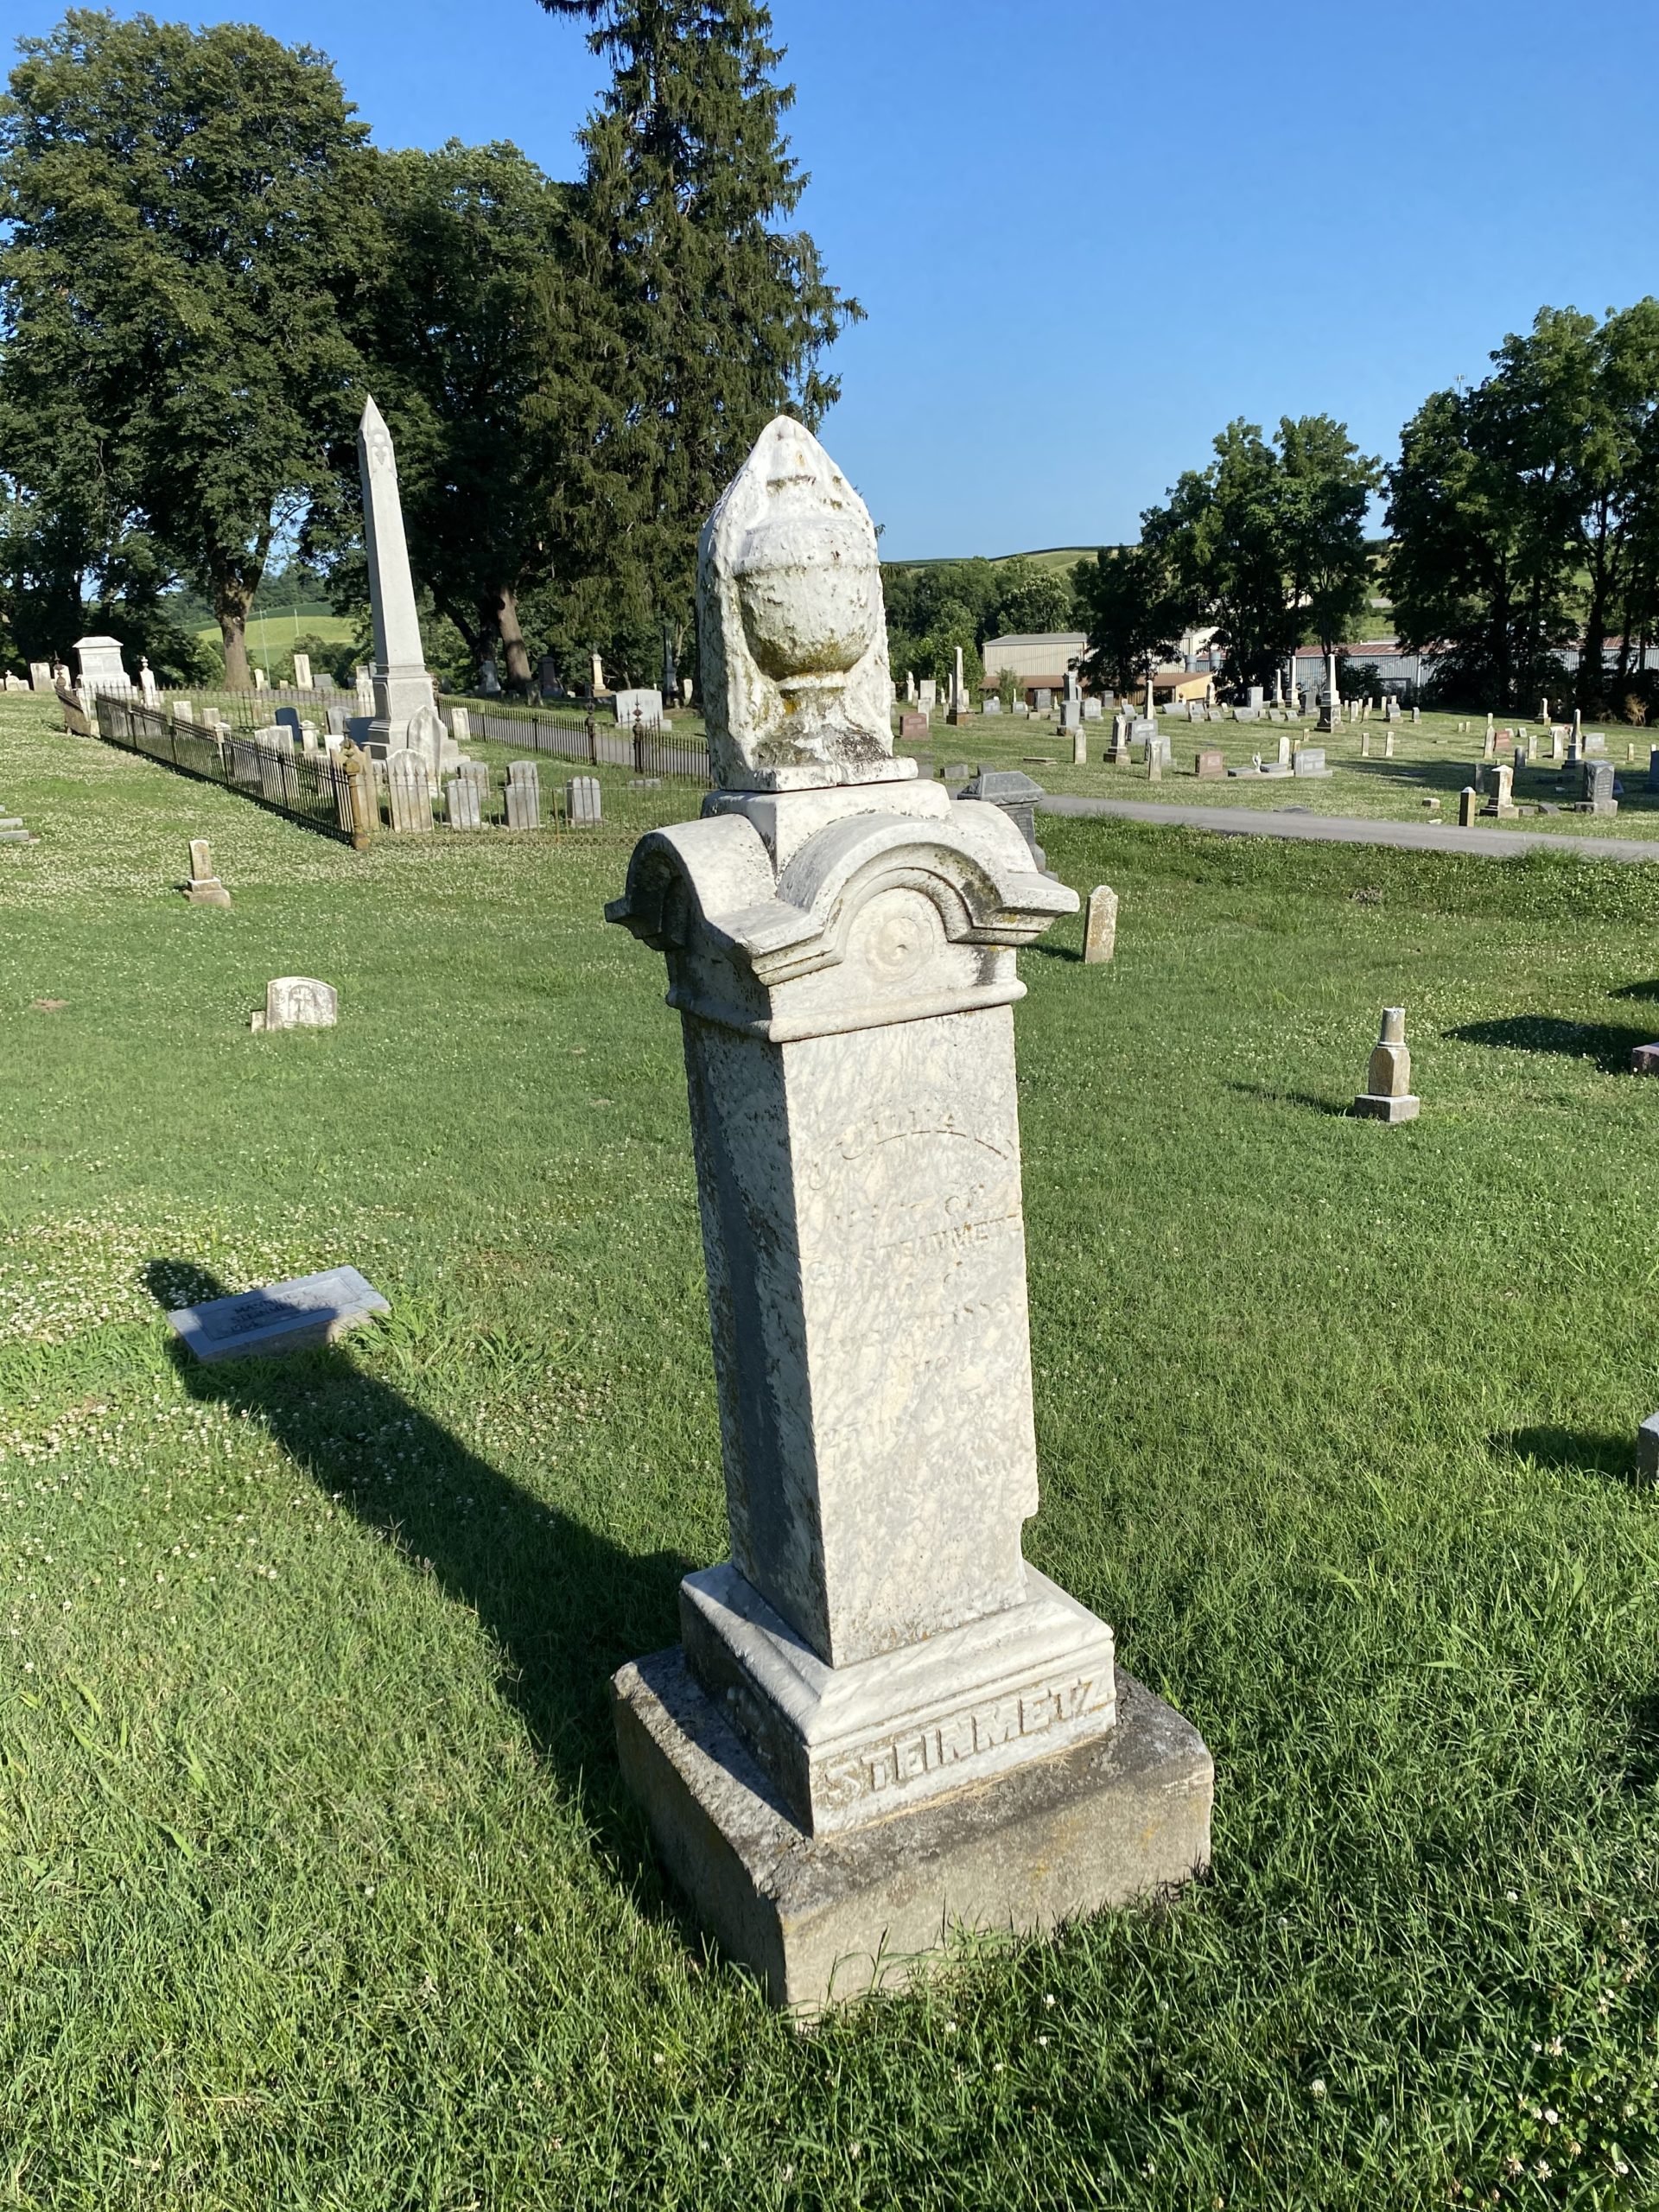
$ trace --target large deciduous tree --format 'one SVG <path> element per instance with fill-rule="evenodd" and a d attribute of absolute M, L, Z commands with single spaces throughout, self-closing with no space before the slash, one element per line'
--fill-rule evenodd
<path fill-rule="evenodd" d="M 592 48 L 610 60 L 613 81 L 582 135 L 585 173 L 573 200 L 561 312 L 571 341 L 555 400 L 562 451 L 557 492 L 566 524 L 556 557 L 580 588 L 575 603 L 594 636 L 655 634 L 671 680 L 693 600 L 696 537 L 702 521 L 768 418 L 789 410 L 815 429 L 839 389 L 818 362 L 857 307 L 825 280 L 816 245 L 804 231 L 783 227 L 805 187 L 779 126 L 794 96 L 772 76 L 783 51 L 772 42 L 770 11 L 754 0 L 542 0 L 550 12 L 588 20 Z"/>
<path fill-rule="evenodd" d="M 209 598 L 220 627 L 229 682 L 247 683 L 245 618 L 274 537 L 327 482 L 327 442 L 356 381 L 357 363 L 338 310 L 357 276 L 364 233 L 361 156 L 363 137 L 327 58 L 235 23 L 202 29 L 73 9 L 48 37 L 24 40 L 0 114 L 0 422 L 22 494 L 52 500 L 63 487 L 62 454 L 98 480 L 97 512 L 81 532 L 89 556 L 134 531 Z"/>
<path fill-rule="evenodd" d="M 1100 550 L 1093 560 L 1078 561 L 1074 570 L 1076 597 L 1086 626 L 1090 648 L 1084 664 L 1085 673 L 1103 688 L 1132 693 L 1173 650 L 1190 620 L 1193 602 L 1155 543 Z"/>
<path fill-rule="evenodd" d="M 1204 470 L 1184 473 L 1166 506 L 1148 510 L 1142 518 L 1142 544 L 1155 559 L 1192 620 L 1210 621 L 1224 653 L 1224 673 L 1233 681 L 1269 683 L 1291 652 L 1313 632 L 1326 652 L 1335 649 L 1363 606 L 1372 568 L 1363 527 L 1369 496 L 1381 480 L 1379 462 L 1357 452 L 1344 426 L 1323 416 L 1281 421 L 1271 443 L 1255 425 L 1236 419 L 1215 440 L 1215 460 Z"/>
<path fill-rule="evenodd" d="M 1615 687 L 1629 677 L 1632 654 L 1642 655 L 1659 607 L 1659 302 L 1649 297 L 1601 321 L 1572 309 L 1541 308 L 1529 333 L 1510 335 L 1492 356 L 1493 372 L 1472 390 L 1432 393 L 1402 431 L 1401 460 L 1389 474 L 1390 576 L 1398 636 L 1408 649 L 1434 654 L 1440 689 L 1502 708 L 1529 704 L 1541 690 L 1560 696 L 1568 683 L 1562 652 L 1578 641 L 1577 703 L 1593 711 L 1607 703 L 1606 647 L 1614 623 L 1621 626 Z"/>
<path fill-rule="evenodd" d="M 569 188 L 555 183 L 512 144 L 470 148 L 452 141 L 438 151 L 382 154 L 374 163 L 373 201 L 382 225 L 374 273 L 364 285 L 352 320 L 376 397 L 394 434 L 406 531 L 414 570 L 465 639 L 475 663 L 500 647 L 511 690 L 528 688 L 531 671 L 518 603 L 524 589 L 544 581 L 550 562 L 552 518 L 559 505 L 556 306 L 563 213 Z M 339 452 L 345 512 L 354 519 L 358 499 L 355 441 L 345 438 Z"/>

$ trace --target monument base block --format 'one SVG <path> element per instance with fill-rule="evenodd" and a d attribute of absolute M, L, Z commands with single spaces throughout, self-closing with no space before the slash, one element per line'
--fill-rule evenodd
<path fill-rule="evenodd" d="M 1389 1096 L 1373 1094 L 1359 1094 L 1355 1097 L 1351 1111 L 1355 1117 L 1373 1118 L 1391 1124 L 1402 1123 L 1417 1118 L 1421 1107 L 1421 1098 L 1415 1095 Z"/>
<path fill-rule="evenodd" d="M 951 1935 L 1023 1935 L 1177 1887 L 1208 1867 L 1214 1764 L 1192 1724 L 1120 1669 L 1116 1675 L 1118 1721 L 1103 1738 L 855 1829 L 809 1837 L 789 1815 L 755 1762 L 673 1648 L 625 1666 L 613 1680 L 619 1753 L 625 1781 L 646 1813 L 663 1862 L 728 1955 L 757 1974 L 772 2003 L 804 2011 L 908 1980 L 938 1958 Z"/>

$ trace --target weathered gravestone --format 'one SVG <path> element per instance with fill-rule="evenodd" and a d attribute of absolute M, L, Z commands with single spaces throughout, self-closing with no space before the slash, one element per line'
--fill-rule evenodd
<path fill-rule="evenodd" d="M 1037 687 L 1034 690 L 1033 706 L 1036 712 L 1044 713 L 1051 711 L 1052 705 L 1052 690 L 1046 687 Z"/>
<path fill-rule="evenodd" d="M 459 774 L 447 783 L 445 791 L 448 825 L 452 829 L 461 830 L 477 830 L 483 826 L 478 786 L 472 779 Z"/>
<path fill-rule="evenodd" d="M 646 730 L 654 729 L 664 720 L 664 700 L 660 690 L 640 687 L 618 690 L 614 695 L 615 721 L 631 730 L 637 719 Z"/>
<path fill-rule="evenodd" d="M 133 686 L 125 669 L 119 640 L 106 635 L 92 635 L 76 640 L 73 649 L 79 663 L 80 689 L 90 695 L 103 692 L 130 692 Z"/>
<path fill-rule="evenodd" d="M 572 827 L 594 826 L 601 823 L 602 817 L 601 787 L 597 778 L 577 777 L 568 780 L 565 795 L 566 822 Z"/>
<path fill-rule="evenodd" d="M 930 724 L 928 715 L 924 711 L 901 713 L 899 718 L 899 738 L 901 742 L 927 743 Z"/>
<path fill-rule="evenodd" d="M 1326 777 L 1334 772 L 1327 767 L 1325 747 L 1302 746 L 1294 751 L 1292 764 L 1294 776 L 1299 779 L 1312 779 Z"/>
<path fill-rule="evenodd" d="M 393 832 L 423 833 L 433 831 L 434 821 L 429 772 L 423 758 L 405 749 L 389 754 L 385 763 L 386 785 L 391 826 Z"/>
<path fill-rule="evenodd" d="M 1226 779 L 1226 766 L 1224 753 L 1218 748 L 1205 748 L 1195 755 L 1194 775 L 1200 779 Z"/>
<path fill-rule="evenodd" d="M 298 1028 L 332 1027 L 338 1023 L 338 995 L 330 985 L 314 978 L 289 976 L 273 979 L 267 986 L 265 1009 L 251 1017 L 254 1030 L 271 1033 Z"/>
<path fill-rule="evenodd" d="M 54 690 L 51 664 L 48 662 L 31 662 L 29 665 L 29 682 L 32 690 L 45 692 Z"/>
<path fill-rule="evenodd" d="M 1514 817 L 1517 811 L 1512 798 L 1513 769 L 1509 762 L 1498 762 L 1493 766 L 1491 784 L 1492 797 L 1482 812 L 1497 817 Z"/>
<path fill-rule="evenodd" d="M 1383 1010 L 1378 1041 L 1370 1056 L 1365 1091 L 1355 1097 L 1352 1111 L 1357 1116 L 1395 1123 L 1416 1118 L 1421 1101 L 1410 1092 L 1411 1062 L 1404 1038 L 1404 1009 L 1396 1007 Z"/>
<path fill-rule="evenodd" d="M 466 708 L 458 706 L 448 709 L 448 726 L 453 743 L 459 749 L 470 742 L 472 736 L 469 711 Z"/>
<path fill-rule="evenodd" d="M 669 1868 L 728 1950 L 754 1970 L 774 2001 L 810 2007 L 912 1973 L 952 1928 L 1033 1930 L 1179 1883 L 1207 1862 L 1212 1767 L 1194 1730 L 1116 1666 L 1111 1630 L 1022 1560 L 1020 1529 L 1038 1504 L 1013 1040 L 1014 951 L 1077 905 L 994 806 L 957 800 L 893 755 L 880 693 L 887 652 L 875 535 L 858 495 L 799 423 L 779 418 L 715 508 L 698 547 L 699 645 L 716 789 L 702 818 L 643 838 L 609 917 L 664 954 L 682 1020 L 702 1212 L 733 1557 L 681 1584 L 682 1645 L 623 1668 L 615 1679 L 619 1755 Z"/>
<path fill-rule="evenodd" d="M 1593 816 L 1614 817 L 1618 810 L 1618 802 L 1615 793 L 1615 769 L 1611 759 L 1592 755 L 1581 760 L 1580 768 L 1584 808 Z"/>
<path fill-rule="evenodd" d="M 306 690 L 313 689 L 313 676 L 309 655 L 303 651 L 296 650 L 292 656 L 294 688 Z"/>
<path fill-rule="evenodd" d="M 1090 894 L 1085 911 L 1083 956 L 1084 964 L 1098 964 L 1111 961 L 1114 956 L 1119 900 L 1117 893 L 1108 886 L 1097 886 Z"/>
<path fill-rule="evenodd" d="M 1099 696 L 1090 695 L 1084 697 L 1082 702 L 1083 715 L 1085 721 L 1098 721 L 1103 718 L 1103 702 Z"/>
<path fill-rule="evenodd" d="M 982 766 L 958 794 L 960 801 L 983 801 L 1001 810 L 1018 829 L 1039 871 L 1046 869 L 1046 855 L 1034 836 L 1034 812 L 1037 801 L 1046 795 L 1042 787 L 1020 770 L 994 770 Z"/>
<path fill-rule="evenodd" d="M 209 843 L 205 840 L 192 840 L 189 844 L 190 874 L 185 893 L 188 902 L 228 908 L 232 903 L 230 894 L 213 872 Z"/>
<path fill-rule="evenodd" d="M 203 1364 L 242 1357 L 278 1355 L 334 1343 L 350 1330 L 391 1308 L 388 1300 L 354 1268 L 343 1266 L 304 1277 L 168 1312 L 167 1319 L 179 1338 Z"/>
<path fill-rule="evenodd" d="M 541 802 L 538 764 L 531 760 L 518 760 L 509 763 L 505 791 L 505 812 L 508 829 L 525 831 L 541 827 Z"/>

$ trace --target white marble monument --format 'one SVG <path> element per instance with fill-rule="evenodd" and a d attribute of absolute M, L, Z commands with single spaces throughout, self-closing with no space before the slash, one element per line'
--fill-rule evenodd
<path fill-rule="evenodd" d="M 130 693 L 133 688 L 131 678 L 125 669 L 119 640 L 107 635 L 90 635 L 76 640 L 73 647 L 79 664 L 79 687 L 88 697 L 101 693 Z"/>
<path fill-rule="evenodd" d="M 418 753 L 434 778 L 455 765 L 457 753 L 437 713 L 425 664 L 398 489 L 395 454 L 390 433 L 372 397 L 361 416 L 358 442 L 375 658 L 372 672 L 372 710 L 365 730 L 352 733 L 373 757 L 383 758 L 402 749 Z"/>
<path fill-rule="evenodd" d="M 669 1866 L 727 1948 L 757 1971 L 775 2001 L 812 2007 L 911 1972 L 957 1925 L 1027 1930 L 1179 1883 L 1207 1862 L 1212 1764 L 1194 1730 L 1115 1666 L 1112 1630 L 1023 1560 L 1020 1531 L 1038 1503 L 1014 1047 L 1014 955 L 1078 900 L 1039 868 L 1018 828 L 994 804 L 957 800 L 891 754 L 883 612 L 874 537 L 863 504 L 810 434 L 785 417 L 772 423 L 711 518 L 699 545 L 699 620 L 709 748 L 719 780 L 699 820 L 647 835 L 607 915 L 664 955 L 684 1033 L 733 1555 L 681 1585 L 682 1645 L 624 1668 L 614 1681 L 620 1757 Z"/>

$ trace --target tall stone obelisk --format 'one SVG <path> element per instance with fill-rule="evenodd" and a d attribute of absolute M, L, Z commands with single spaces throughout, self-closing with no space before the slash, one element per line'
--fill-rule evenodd
<path fill-rule="evenodd" d="M 909 1973 L 957 1926 L 1029 1931 L 1179 1884 L 1207 1863 L 1213 1767 L 1196 1730 L 1116 1665 L 1112 1629 L 1023 1560 L 1020 1529 L 1039 1502 L 1014 1061 L 1015 952 L 1077 906 L 999 807 L 951 798 L 892 751 L 886 632 L 874 531 L 858 494 L 801 424 L 780 416 L 765 432 L 702 531 L 697 569 L 700 661 L 714 790 L 699 819 L 646 835 L 607 917 L 664 954 L 684 1036 L 732 1555 L 681 1584 L 681 1644 L 624 1668 L 614 1680 L 620 1758 L 668 1866 L 727 1949 L 757 1970 L 775 2001 L 810 2007 Z"/>
<path fill-rule="evenodd" d="M 375 658 L 372 673 L 374 711 L 359 739 L 375 756 L 410 748 L 423 753 L 435 775 L 443 764 L 443 732 L 425 665 L 391 437 L 372 397 L 367 399 L 359 424 L 358 445 Z"/>

